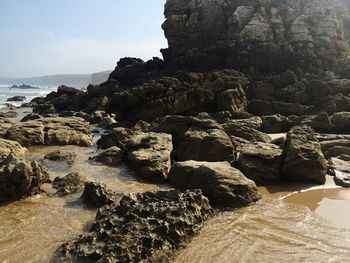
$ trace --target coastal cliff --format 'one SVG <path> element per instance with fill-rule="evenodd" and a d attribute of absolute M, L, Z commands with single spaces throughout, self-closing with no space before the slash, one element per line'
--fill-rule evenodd
<path fill-rule="evenodd" d="M 331 69 L 336 65 L 338 60 L 343 58 L 347 55 L 350 27 L 349 4 L 346 0 L 337 1 L 321 0 L 260 0 L 256 1 L 246 0 L 208 0 L 204 1 L 186 0 L 168 0 L 165 5 L 165 13 L 166 20 L 162 26 L 169 44 L 168 48 L 162 50 L 166 63 L 171 67 L 201 70 L 205 70 L 217 68 L 233 68 L 247 72 L 251 74 L 257 73 L 268 74 L 282 72 L 288 69 L 296 69 L 300 68 L 306 71 L 317 72 L 321 69 Z"/>

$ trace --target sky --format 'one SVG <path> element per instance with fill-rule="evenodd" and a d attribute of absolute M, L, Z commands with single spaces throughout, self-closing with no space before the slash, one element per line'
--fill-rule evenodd
<path fill-rule="evenodd" d="M 82 74 L 114 69 L 119 58 L 127 56 L 135 56 L 146 60 L 154 56 L 161 56 L 159 50 L 168 46 L 161 27 L 164 20 L 163 12 L 165 0 L 0 0 L 0 77 L 28 77 L 55 74 Z"/>

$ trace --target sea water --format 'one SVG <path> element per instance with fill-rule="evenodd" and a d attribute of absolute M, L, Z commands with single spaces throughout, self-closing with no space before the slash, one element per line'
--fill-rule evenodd
<path fill-rule="evenodd" d="M 6 107 L 5 104 L 8 103 L 15 106 L 19 106 L 24 102 L 7 102 L 7 99 L 11 97 L 18 96 L 25 96 L 26 98 L 25 102 L 29 102 L 30 101 L 34 98 L 36 97 L 45 96 L 51 92 L 57 90 L 57 86 L 34 86 L 40 88 L 38 89 L 12 89 L 8 88 L 12 85 L 1 85 L 0 83 L 0 109 Z"/>

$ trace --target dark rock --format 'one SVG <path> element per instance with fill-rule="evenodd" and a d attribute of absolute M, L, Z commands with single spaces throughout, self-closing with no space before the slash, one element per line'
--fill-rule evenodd
<path fill-rule="evenodd" d="M 103 184 L 92 182 L 85 182 L 84 191 L 81 197 L 88 206 L 95 207 L 99 208 L 105 205 L 109 205 L 113 204 L 117 201 L 117 197 L 116 193 L 112 192 L 111 190 L 107 189 L 105 185 Z"/>
<path fill-rule="evenodd" d="M 303 182 L 312 182 L 320 184 L 324 184 L 326 179 L 327 163 L 321 150 L 320 144 L 316 137 L 313 129 L 307 126 L 294 126 L 287 134 L 287 138 L 285 152 L 286 157 L 285 158 L 282 170 L 284 179 L 289 180 Z"/>
<path fill-rule="evenodd" d="M 254 99 L 249 101 L 248 109 L 250 113 L 261 116 L 264 115 L 269 115 L 280 114 L 284 116 L 295 115 L 299 116 L 304 115 L 307 109 L 307 107 L 298 103 L 291 103 L 279 101 L 272 101 L 258 100 Z"/>
<path fill-rule="evenodd" d="M 238 161 L 239 169 L 243 172 L 245 176 L 252 180 L 259 185 L 265 185 L 272 184 L 280 182 L 281 172 L 283 161 L 283 150 L 279 147 L 273 144 L 263 143 L 249 143 L 243 145 L 240 152 Z"/>
<path fill-rule="evenodd" d="M 54 189 L 57 189 L 57 194 L 62 196 L 65 195 L 72 194 L 77 192 L 84 187 L 85 182 L 85 178 L 83 177 L 78 173 L 70 173 L 63 177 L 56 177 L 54 180 L 52 184 Z"/>
<path fill-rule="evenodd" d="M 123 151 L 119 148 L 115 146 L 112 147 L 107 149 L 102 151 L 102 152 L 95 156 L 89 158 L 91 161 L 101 163 L 112 166 L 119 165 L 122 159 L 123 155 Z"/>
<path fill-rule="evenodd" d="M 227 162 L 207 162 L 187 161 L 185 162 L 178 162 L 173 165 L 169 174 L 168 179 L 171 184 L 180 189 L 201 189 L 206 196 L 208 197 L 211 204 L 219 207 L 234 208 L 246 206 L 258 201 L 261 197 L 257 191 L 255 183 L 247 178 L 238 170 L 234 168 Z"/>
<path fill-rule="evenodd" d="M 8 98 L 7 101 L 10 102 L 14 101 L 17 102 L 22 102 L 26 100 L 26 97 L 24 96 L 13 96 L 15 97 Z"/>
<path fill-rule="evenodd" d="M 100 209 L 90 230 L 90 233 L 79 237 L 62 245 L 58 250 L 56 254 L 55 262 L 119 262 L 123 263 L 136 262 L 168 262 L 176 250 L 185 245 L 193 236 L 199 232 L 204 221 L 208 219 L 212 213 L 212 211 L 207 198 L 202 195 L 198 190 L 181 193 L 174 190 L 150 192 L 122 197 L 119 205 L 106 206 Z"/>
<path fill-rule="evenodd" d="M 262 131 L 266 133 L 278 133 L 287 132 L 290 128 L 291 127 L 286 117 L 279 114 L 274 115 L 262 116 Z"/>
<path fill-rule="evenodd" d="M 0 112 L 0 118 L 15 118 L 17 117 L 18 113 L 14 111 L 8 111 L 6 112 Z"/>
<path fill-rule="evenodd" d="M 21 122 L 25 122 L 27 121 L 40 119 L 42 116 L 36 113 L 31 113 L 29 114 L 28 114 L 21 119 Z"/>
<path fill-rule="evenodd" d="M 52 151 L 54 152 L 50 152 L 44 156 L 44 159 L 47 159 L 51 161 L 58 161 L 63 162 L 63 161 L 67 162 L 67 164 L 71 165 L 74 163 L 77 156 L 77 154 L 73 153 L 58 151 Z"/>
<path fill-rule="evenodd" d="M 335 127 L 335 132 L 340 133 L 350 133 L 350 112 L 338 112 L 331 116 L 331 121 Z"/>

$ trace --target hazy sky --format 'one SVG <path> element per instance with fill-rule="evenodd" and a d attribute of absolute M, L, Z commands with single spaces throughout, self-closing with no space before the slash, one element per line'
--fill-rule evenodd
<path fill-rule="evenodd" d="M 147 59 L 153 56 L 160 56 L 159 49 L 167 46 L 161 26 L 163 19 L 163 7 L 166 0 L 0 0 L 0 77 L 23 77 L 67 73 L 91 73 L 115 68 L 118 58 L 126 56 L 135 56 Z"/>

